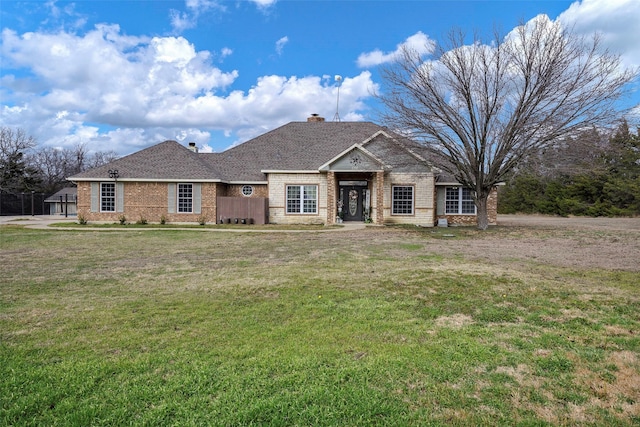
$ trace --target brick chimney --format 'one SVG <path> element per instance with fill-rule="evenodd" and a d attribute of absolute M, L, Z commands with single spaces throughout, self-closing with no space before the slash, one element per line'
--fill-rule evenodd
<path fill-rule="evenodd" d="M 307 122 L 324 122 L 325 120 L 326 119 L 322 117 L 318 115 L 320 114 L 314 113 L 309 117 L 307 118 Z"/>

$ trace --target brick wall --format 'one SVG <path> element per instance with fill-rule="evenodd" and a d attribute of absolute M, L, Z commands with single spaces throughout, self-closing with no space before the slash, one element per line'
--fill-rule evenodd
<path fill-rule="evenodd" d="M 246 196 L 242 193 L 242 189 L 246 184 L 230 184 L 228 185 L 224 185 L 224 188 L 220 188 L 218 195 L 226 197 L 257 197 L 268 198 L 268 188 L 267 184 L 251 184 L 251 187 L 253 187 L 253 194 L 250 196 Z"/>
<path fill-rule="evenodd" d="M 477 219 L 476 215 L 437 215 L 437 219 L 444 219 L 446 218 L 449 225 L 476 226 L 477 224 Z M 497 225 L 497 216 L 498 196 L 497 187 L 494 187 L 489 196 L 487 201 L 488 221 L 490 225 Z"/>
<path fill-rule="evenodd" d="M 269 175 L 269 222 L 276 224 L 325 224 L 327 219 L 327 175 L 317 173 L 305 174 L 282 174 L 274 173 Z M 318 185 L 318 214 L 286 214 L 286 185 Z"/>
<path fill-rule="evenodd" d="M 426 226 L 433 226 L 435 215 L 435 183 L 433 174 L 389 173 L 384 181 L 384 222 L 390 224 L 418 224 Z M 414 186 L 414 211 L 413 215 L 392 215 L 392 186 L 397 185 Z"/>
<path fill-rule="evenodd" d="M 160 222 L 163 216 L 167 222 L 199 222 L 202 217 L 208 222 L 215 222 L 216 216 L 216 200 L 218 183 L 201 183 L 202 194 L 201 213 L 168 213 L 168 182 L 121 182 L 124 186 L 124 201 L 123 212 L 91 212 L 91 182 L 78 182 L 78 215 L 83 217 L 88 221 L 95 221 L 118 222 L 120 217 L 124 215 L 128 222 L 136 222 L 143 219 L 149 222 Z M 171 202 L 175 204 L 176 200 Z"/>
<path fill-rule="evenodd" d="M 372 208 L 373 206 L 372 214 L 373 222 L 376 224 L 384 224 L 384 190 L 385 176 L 384 172 L 380 171 L 381 172 L 376 172 L 376 178 L 374 188 L 372 192 Z"/>
<path fill-rule="evenodd" d="M 337 205 L 336 193 L 338 189 L 335 172 L 331 171 L 327 173 L 327 217 L 326 224 L 329 225 L 335 224 L 336 220 L 336 209 L 328 207 L 338 206 Z"/>

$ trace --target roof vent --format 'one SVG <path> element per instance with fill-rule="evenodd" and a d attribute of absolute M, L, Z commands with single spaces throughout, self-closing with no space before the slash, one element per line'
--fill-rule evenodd
<path fill-rule="evenodd" d="M 320 116 L 316 113 L 312 113 L 311 116 L 307 118 L 307 122 L 324 122 L 325 120 L 325 118 Z"/>
<path fill-rule="evenodd" d="M 193 151 L 194 153 L 198 153 L 198 149 L 195 142 L 189 142 L 188 146 L 189 150 Z"/>

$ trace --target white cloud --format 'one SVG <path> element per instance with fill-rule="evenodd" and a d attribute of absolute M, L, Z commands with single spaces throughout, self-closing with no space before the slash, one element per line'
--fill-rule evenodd
<path fill-rule="evenodd" d="M 402 43 L 397 45 L 395 51 L 389 52 L 386 53 L 378 49 L 371 52 L 361 54 L 357 60 L 357 65 L 361 68 L 368 68 L 380 65 L 393 61 L 400 53 L 403 48 L 407 47 L 416 51 L 422 55 L 428 55 L 433 53 L 435 48 L 435 42 L 426 35 L 420 31 L 409 37 Z"/>
<path fill-rule="evenodd" d="M 33 33 L 18 34 L 10 29 L 1 32 L 4 75 L 0 83 L 2 99 L 0 106 L 4 125 L 22 128 L 44 145 L 62 147 L 84 142 L 97 151 L 113 150 L 125 154 L 165 139 L 174 139 L 181 135 L 201 145 L 218 146 L 243 141 L 286 122 L 305 120 L 309 113 L 320 113 L 330 120 L 335 111 L 336 87 L 333 82 L 316 76 L 288 77 L 273 75 L 260 77 L 249 90 L 229 90 L 239 74 L 237 70 L 222 70 L 212 64 L 213 55 L 206 51 L 198 51 L 185 37 L 129 37 L 122 34 L 118 26 L 100 25 L 83 35 L 61 32 L 55 34 Z M 340 90 L 341 117 L 361 120 L 357 112 L 365 110 L 364 101 L 376 87 L 368 71 L 353 77 L 345 77 Z M 212 135 L 219 135 L 220 141 L 211 141 Z M 222 49 L 223 55 L 231 53 L 230 49 Z"/>
<path fill-rule="evenodd" d="M 180 11 L 173 9 L 170 10 L 170 20 L 173 30 L 178 34 L 188 29 L 195 28 L 197 25 L 200 15 L 211 10 L 225 11 L 226 9 L 221 3 L 215 0 L 185 0 L 185 6 L 188 11 Z"/>
<path fill-rule="evenodd" d="M 220 59 L 223 59 L 233 54 L 233 50 L 229 48 L 225 47 L 221 49 L 220 55 Z"/>
<path fill-rule="evenodd" d="M 51 0 L 44 3 L 44 7 L 48 10 L 47 19 L 42 23 L 46 25 L 56 25 L 69 27 L 73 29 L 80 29 L 86 24 L 87 20 L 86 16 L 77 12 L 75 3 L 70 3 L 66 4 L 62 7 L 58 7 L 57 1 Z"/>
<path fill-rule="evenodd" d="M 575 2 L 564 12 L 558 17 L 559 21 L 569 28 L 573 28 L 577 34 L 589 34 L 598 33 L 602 36 L 604 44 L 614 52 L 620 54 L 625 65 L 630 66 L 640 66 L 640 24 L 640 2 L 636 0 L 584 0 Z"/>
<path fill-rule="evenodd" d="M 186 30 L 197 27 L 197 16 L 186 12 L 182 12 L 177 10 L 170 10 L 169 14 L 170 18 L 171 25 L 174 31 L 179 34 Z"/>
<path fill-rule="evenodd" d="M 277 55 L 282 55 L 284 47 L 289 41 L 288 37 L 286 36 L 285 36 L 281 38 L 276 42 L 276 47 L 275 47 Z"/>
<path fill-rule="evenodd" d="M 260 8 L 268 8 L 276 4 L 277 0 L 249 0 L 252 2 L 257 6 Z"/>

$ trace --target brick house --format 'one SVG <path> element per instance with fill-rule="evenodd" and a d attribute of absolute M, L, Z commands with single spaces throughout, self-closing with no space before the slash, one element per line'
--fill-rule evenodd
<path fill-rule="evenodd" d="M 376 224 L 413 224 L 432 227 L 441 219 L 447 219 L 448 224 L 472 225 L 476 223 L 475 207 L 469 190 L 441 174 L 429 161 L 424 147 L 381 126 L 368 122 L 326 122 L 323 118 L 313 115 L 305 122 L 289 123 L 221 153 L 199 153 L 193 143 L 186 147 L 174 141 L 166 141 L 101 166 L 67 178 L 77 184 L 77 210 L 87 221 L 116 221 L 123 216 L 129 221 L 146 220 L 152 222 L 236 222 L 294 224 L 300 223 L 329 225 L 342 221 L 364 221 Z M 495 225 L 497 208 L 497 191 L 490 198 L 489 221 Z"/>

